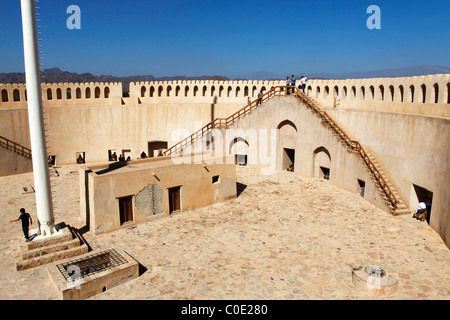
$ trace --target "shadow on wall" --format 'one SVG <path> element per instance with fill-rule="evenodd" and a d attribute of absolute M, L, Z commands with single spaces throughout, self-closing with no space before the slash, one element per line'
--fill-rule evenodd
<path fill-rule="evenodd" d="M 236 188 L 237 192 L 236 197 L 239 197 L 242 192 L 247 188 L 247 185 L 237 182 L 236 184 Z"/>
<path fill-rule="evenodd" d="M 125 162 L 115 162 L 113 163 L 108 165 L 108 168 L 101 170 L 96 172 L 97 175 L 99 175 L 114 171 L 127 165 L 127 163 Z"/>

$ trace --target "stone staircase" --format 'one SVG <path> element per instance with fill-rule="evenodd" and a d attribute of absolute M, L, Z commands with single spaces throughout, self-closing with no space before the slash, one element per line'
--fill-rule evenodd
<path fill-rule="evenodd" d="M 366 152 L 371 160 L 372 164 L 376 167 L 378 172 L 380 173 L 384 180 L 392 191 L 398 201 L 396 208 L 393 206 L 386 195 L 383 195 L 383 199 L 393 215 L 411 214 L 410 208 L 408 208 L 400 194 L 398 192 L 386 173 L 383 170 L 381 166 L 378 162 L 373 154 L 373 151 L 366 147 Z M 377 188 L 382 195 L 383 193 L 383 189 L 381 184 L 379 183 L 374 174 L 370 169 L 366 162 L 361 159 L 361 161 L 365 166 L 371 178 L 374 182 Z"/>
<path fill-rule="evenodd" d="M 385 203 L 388 207 L 392 215 L 411 214 L 410 210 L 382 167 L 376 159 L 373 152 L 370 148 L 366 147 L 363 148 L 357 141 L 353 141 L 324 111 L 323 113 L 322 124 L 328 128 L 338 140 L 350 153 L 354 153 L 360 156 L 360 160 L 365 167 L 371 178 L 375 184 Z M 312 98 L 309 98 L 313 105 L 317 106 L 316 100 Z M 393 197 L 396 201 L 391 201 Z"/>
<path fill-rule="evenodd" d="M 87 253 L 89 249 L 88 245 L 83 240 L 78 231 L 68 226 L 63 226 L 58 230 L 57 234 L 51 236 L 44 239 L 34 239 L 29 242 L 25 242 L 23 235 L 19 235 L 16 239 L 11 240 L 11 246 L 17 271 L 21 271 L 64 259 Z"/>

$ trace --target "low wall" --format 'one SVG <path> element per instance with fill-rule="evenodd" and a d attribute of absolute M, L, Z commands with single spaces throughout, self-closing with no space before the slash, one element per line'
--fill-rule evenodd
<path fill-rule="evenodd" d="M 180 211 L 184 211 L 202 207 L 236 197 L 236 170 L 234 164 L 208 164 L 204 168 L 204 163 L 196 164 L 174 164 L 169 156 L 163 158 L 136 160 L 123 167 L 120 163 L 95 167 L 89 166 L 80 167 L 80 198 L 81 217 L 85 219 L 91 230 L 96 234 L 107 232 L 155 219 L 162 216 L 167 216 L 171 214 L 169 203 L 169 188 L 180 186 Z M 122 225 L 120 221 L 119 197 L 132 197 L 132 221 Z M 142 203 L 139 197 L 144 197 L 149 194 L 154 194 L 152 202 L 155 208 L 147 208 L 148 203 Z M 211 178 L 218 176 L 217 183 Z"/>

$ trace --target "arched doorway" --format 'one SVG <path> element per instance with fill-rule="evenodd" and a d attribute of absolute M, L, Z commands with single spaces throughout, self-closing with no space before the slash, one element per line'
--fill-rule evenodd
<path fill-rule="evenodd" d="M 234 155 L 235 159 L 235 164 L 237 165 L 241 165 L 246 166 L 248 162 L 249 148 L 249 143 L 244 138 L 238 137 L 233 139 L 230 144 L 229 149 L 229 153 L 230 155 Z"/>
<path fill-rule="evenodd" d="M 279 130 L 278 134 L 279 140 L 279 150 L 280 154 L 279 161 L 279 169 L 294 172 L 295 168 L 295 154 L 297 135 L 298 132 L 297 127 L 292 121 L 288 120 L 284 120 L 278 125 L 277 129 Z"/>
<path fill-rule="evenodd" d="M 322 179 L 328 180 L 330 179 L 331 169 L 331 157 L 329 152 L 325 147 L 321 146 L 321 147 L 316 148 L 314 152 L 313 153 L 313 177 L 320 178 L 324 178 Z"/>

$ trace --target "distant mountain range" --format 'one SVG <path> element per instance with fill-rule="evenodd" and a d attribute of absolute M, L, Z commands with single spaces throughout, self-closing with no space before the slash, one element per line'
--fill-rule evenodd
<path fill-rule="evenodd" d="M 41 71 L 42 81 L 48 83 L 60 83 L 109 82 L 122 82 L 124 90 L 127 93 L 130 82 L 151 81 L 191 80 L 230 80 L 227 76 L 175 76 L 155 77 L 151 75 L 143 75 L 123 77 L 119 77 L 107 75 L 96 76 L 90 73 L 85 73 L 79 74 L 60 70 L 59 68 L 52 68 Z M 406 77 L 439 74 L 450 74 L 450 67 L 440 66 L 425 65 L 414 67 L 358 72 L 340 74 L 322 73 L 294 73 L 298 78 L 303 75 L 311 79 L 351 79 L 397 77 Z M 284 75 L 266 71 L 259 71 L 254 73 L 243 75 L 232 80 L 282 80 L 291 74 Z M 25 73 L 0 73 L 0 83 L 25 83 Z"/>
<path fill-rule="evenodd" d="M 370 71 L 346 73 L 339 74 L 325 73 L 294 73 L 298 78 L 303 75 L 311 79 L 352 79 L 375 78 L 405 77 L 440 74 L 450 74 L 450 67 L 440 66 L 425 65 L 423 66 L 419 66 L 403 68 L 378 70 Z M 265 71 L 257 72 L 240 76 L 239 79 L 266 80 L 279 80 L 286 79 L 287 76 L 291 76 L 293 74 L 287 74 L 283 75 Z"/>

